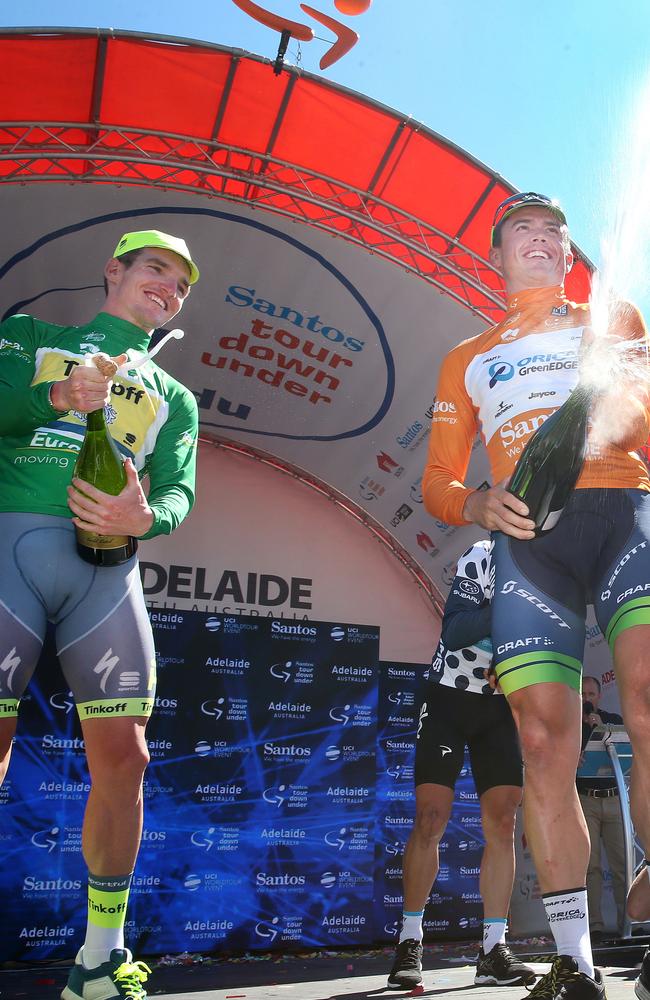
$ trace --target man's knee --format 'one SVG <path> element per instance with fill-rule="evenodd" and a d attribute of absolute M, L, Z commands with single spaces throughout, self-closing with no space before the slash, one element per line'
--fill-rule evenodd
<path fill-rule="evenodd" d="M 144 729 L 142 725 L 121 725 L 127 720 L 120 720 L 120 724 L 116 724 L 113 733 L 111 723 L 90 721 L 84 725 L 84 736 L 89 767 L 94 781 L 100 780 L 104 777 L 114 780 L 118 774 L 122 780 L 141 780 L 150 760 Z"/>
<path fill-rule="evenodd" d="M 650 754 L 650 746 L 647 739 L 648 730 L 650 726 L 650 690 L 646 693 L 641 693 L 624 705 L 624 716 L 626 728 L 631 740 L 634 744 L 634 755 Z"/>
<path fill-rule="evenodd" d="M 413 835 L 420 847 L 435 848 L 444 834 L 449 818 L 449 810 L 433 804 L 417 807 L 413 830 Z"/>
<path fill-rule="evenodd" d="M 516 812 L 522 797 L 522 790 L 514 787 L 511 792 L 498 794 L 489 792 L 481 799 L 481 819 L 484 836 L 487 844 L 494 842 L 504 844 L 513 843 L 516 823 Z"/>
<path fill-rule="evenodd" d="M 571 713 L 557 709 L 553 702 L 537 702 L 533 700 L 529 702 L 524 698 L 513 709 L 518 729 L 524 763 L 528 769 L 540 766 L 552 768 L 554 773 L 564 771 L 575 775 L 579 753 L 579 738 L 575 735 L 578 731 Z"/>

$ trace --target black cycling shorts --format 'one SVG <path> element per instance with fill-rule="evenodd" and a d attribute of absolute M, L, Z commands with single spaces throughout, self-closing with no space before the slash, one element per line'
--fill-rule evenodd
<path fill-rule="evenodd" d="M 416 742 L 415 771 L 415 784 L 433 783 L 454 789 L 463 765 L 465 748 L 468 748 L 476 790 L 479 796 L 493 787 L 506 785 L 522 787 L 523 773 L 521 753 L 516 727 L 505 697 L 497 694 L 492 696 L 463 691 L 441 684 L 429 684 L 421 709 Z"/>

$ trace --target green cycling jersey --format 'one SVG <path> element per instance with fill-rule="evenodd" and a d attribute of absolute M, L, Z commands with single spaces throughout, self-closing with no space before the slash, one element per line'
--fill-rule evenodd
<path fill-rule="evenodd" d="M 115 356 L 126 352 L 133 361 L 149 348 L 149 336 L 139 327 L 106 313 L 100 313 L 86 326 L 64 327 L 46 323 L 28 315 L 11 316 L 0 327 L 0 511 L 25 512 L 72 517 L 67 501 L 67 490 L 85 431 L 85 414 L 72 411 L 61 413 L 52 407 L 49 396 L 51 384 L 69 376 L 75 366 L 84 363 L 84 355 L 100 352 Z M 148 538 L 174 530 L 193 505 L 198 412 L 193 394 L 149 359 L 142 366 L 122 370 L 113 380 L 110 403 L 105 409 L 108 428 L 123 457 L 131 457 L 141 477 L 149 476 L 148 502 L 155 516 L 151 529 L 142 537 Z"/>

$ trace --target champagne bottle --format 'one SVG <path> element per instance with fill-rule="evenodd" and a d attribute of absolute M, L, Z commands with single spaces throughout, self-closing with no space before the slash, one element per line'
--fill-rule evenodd
<path fill-rule="evenodd" d="M 103 408 L 88 413 L 85 437 L 75 465 L 74 475 L 106 493 L 117 496 L 122 490 L 127 481 L 123 462 L 117 447 L 107 428 Z M 113 566 L 124 562 L 136 554 L 137 540 L 129 535 L 102 535 L 75 527 L 77 550 L 82 559 L 97 566 Z"/>
<path fill-rule="evenodd" d="M 508 489 L 514 495 L 527 504 L 530 518 L 535 520 L 535 536 L 548 532 L 556 525 L 580 475 L 586 455 L 589 412 L 594 390 L 579 384 L 562 406 L 543 422 L 527 443 L 518 461 Z"/>

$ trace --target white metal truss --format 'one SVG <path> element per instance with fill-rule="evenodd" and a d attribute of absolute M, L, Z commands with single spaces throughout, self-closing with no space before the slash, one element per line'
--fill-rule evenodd
<path fill-rule="evenodd" d="M 410 271 L 491 324 L 496 321 L 505 307 L 497 271 L 484 259 L 445 232 L 367 191 L 269 155 L 180 134 L 90 123 L 0 122 L 0 183 L 85 182 L 143 186 L 194 193 L 257 207 L 336 235 Z"/>

